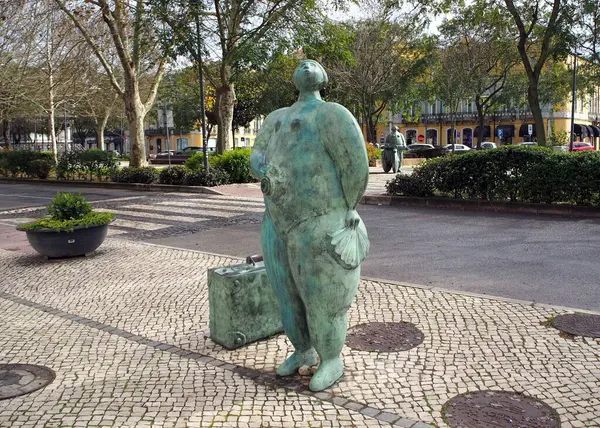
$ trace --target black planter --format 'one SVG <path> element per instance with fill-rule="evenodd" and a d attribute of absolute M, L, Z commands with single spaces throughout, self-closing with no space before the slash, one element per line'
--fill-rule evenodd
<path fill-rule="evenodd" d="M 49 258 L 62 258 L 86 255 L 92 252 L 100 246 L 104 240 L 107 234 L 109 224 L 84 228 L 77 228 L 72 232 L 46 230 L 26 231 L 27 237 L 30 244 L 38 253 Z"/>

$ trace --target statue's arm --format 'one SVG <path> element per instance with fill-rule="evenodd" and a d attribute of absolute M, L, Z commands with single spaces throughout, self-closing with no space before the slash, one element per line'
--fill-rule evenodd
<path fill-rule="evenodd" d="M 325 103 L 320 107 L 318 117 L 319 131 L 327 152 L 335 164 L 337 175 L 339 177 L 348 208 L 347 222 L 353 223 L 358 221 L 357 215 L 354 211 L 367 186 L 369 173 L 368 160 L 364 139 L 360 128 L 353 115 L 344 107 L 336 103 Z"/>
<path fill-rule="evenodd" d="M 266 157 L 266 152 L 267 146 L 273 132 L 275 132 L 275 126 L 281 114 L 286 108 L 282 108 L 270 113 L 265 119 L 260 129 L 257 134 L 250 158 L 250 166 L 251 174 L 256 178 L 260 180 L 265 176 L 267 166 Z"/>

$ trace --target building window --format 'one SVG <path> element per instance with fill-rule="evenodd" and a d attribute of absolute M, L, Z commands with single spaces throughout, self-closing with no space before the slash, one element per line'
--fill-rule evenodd
<path fill-rule="evenodd" d="M 472 128 L 463 128 L 462 133 L 462 143 L 470 147 L 473 147 L 473 132 Z"/>
<path fill-rule="evenodd" d="M 176 142 L 177 146 L 177 151 L 181 151 L 188 146 L 189 141 L 188 138 L 177 138 Z"/>
<path fill-rule="evenodd" d="M 417 130 L 413 129 L 409 129 L 407 130 L 406 131 L 406 143 L 407 145 L 414 144 L 418 143 L 417 138 Z"/>

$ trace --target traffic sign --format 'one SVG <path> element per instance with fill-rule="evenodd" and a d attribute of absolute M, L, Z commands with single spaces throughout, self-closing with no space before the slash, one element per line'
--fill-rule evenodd
<path fill-rule="evenodd" d="M 528 124 L 528 135 L 530 135 L 530 137 L 533 133 L 533 126 L 532 124 Z"/>
<path fill-rule="evenodd" d="M 500 128 L 497 129 L 497 134 L 499 138 L 503 138 L 503 130 Z"/>

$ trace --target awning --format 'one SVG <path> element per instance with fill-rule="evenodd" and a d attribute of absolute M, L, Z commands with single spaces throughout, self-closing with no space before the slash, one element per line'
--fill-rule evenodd
<path fill-rule="evenodd" d="M 491 136 L 490 126 L 484 126 L 483 129 L 483 139 L 488 138 Z M 473 132 L 473 137 L 478 138 L 479 136 L 479 126 L 476 126 Z"/>
<path fill-rule="evenodd" d="M 529 125 L 532 125 L 533 130 L 532 131 L 532 137 L 536 137 L 536 133 L 535 124 L 529 124 L 523 123 L 525 124 L 522 124 L 519 130 L 519 135 L 520 137 L 524 137 L 529 135 L 528 128 Z"/>
<path fill-rule="evenodd" d="M 591 125 L 587 125 L 586 128 L 587 126 L 588 133 L 588 137 L 593 138 L 594 136 L 594 131 Z"/>
<path fill-rule="evenodd" d="M 578 124 L 574 124 L 574 131 L 575 135 L 580 136 L 582 139 L 587 137 L 588 135 L 588 129 L 586 125 Z"/>
<path fill-rule="evenodd" d="M 600 137 L 600 127 L 593 125 L 588 126 L 591 128 L 593 132 L 593 136 L 596 137 Z"/>
<path fill-rule="evenodd" d="M 497 131 L 501 130 L 502 136 L 502 138 L 511 138 L 515 136 L 515 129 L 514 125 L 498 125 L 496 128 L 495 136 L 500 136 L 499 132 Z"/>

